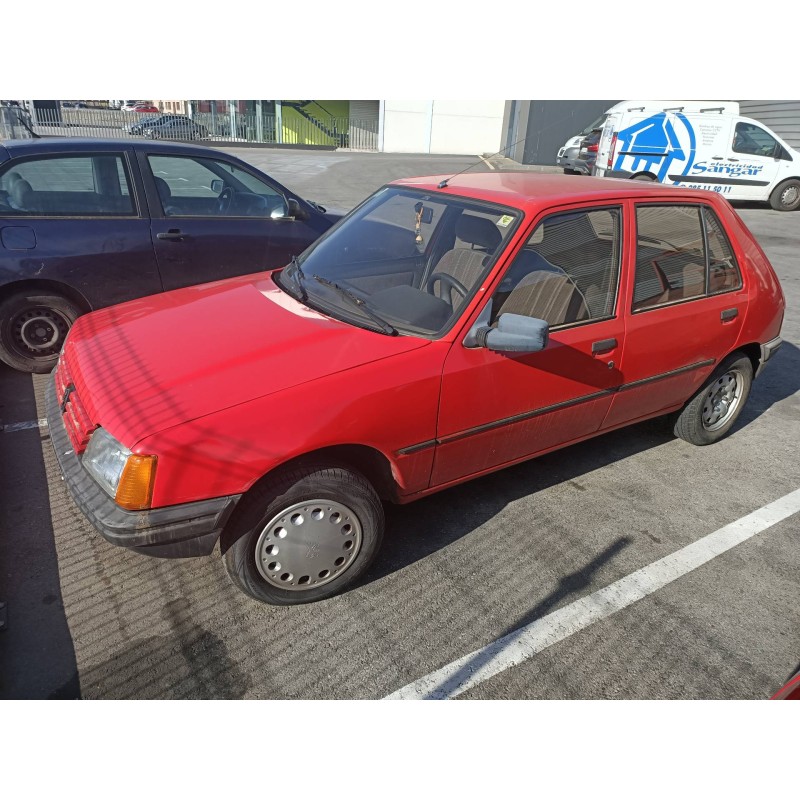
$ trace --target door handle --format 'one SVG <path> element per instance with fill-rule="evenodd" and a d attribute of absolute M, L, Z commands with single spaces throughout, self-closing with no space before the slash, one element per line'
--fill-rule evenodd
<path fill-rule="evenodd" d="M 614 338 L 599 341 L 592 343 L 592 354 L 595 355 L 610 351 L 617 347 L 617 340 Z"/>
<path fill-rule="evenodd" d="M 157 238 L 160 240 L 183 240 L 185 237 L 183 233 L 178 229 L 171 229 L 165 232 L 161 232 L 157 233 Z"/>
<path fill-rule="evenodd" d="M 722 310 L 720 317 L 722 322 L 725 322 L 734 319 L 738 316 L 738 308 L 730 308 L 732 309 Z"/>
<path fill-rule="evenodd" d="M 712 156 L 712 160 L 723 160 L 723 157 L 718 156 L 714 156 L 713 158 Z"/>

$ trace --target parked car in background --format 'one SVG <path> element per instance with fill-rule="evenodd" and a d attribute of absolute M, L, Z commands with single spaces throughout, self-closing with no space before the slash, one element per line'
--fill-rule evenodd
<path fill-rule="evenodd" d="M 300 253 L 341 216 L 301 198 L 241 160 L 206 147 L 127 140 L 44 138 L 36 140 L 12 140 L 0 145 L 0 359 L 14 368 L 43 373 L 53 369 L 67 331 L 81 313 L 145 295 L 281 266 Z"/>
<path fill-rule="evenodd" d="M 126 111 L 134 111 L 136 107 L 141 101 L 131 100 L 127 100 L 122 103 L 121 110 Z"/>
<path fill-rule="evenodd" d="M 583 174 L 591 175 L 596 161 L 601 133 L 602 129 L 595 129 L 581 140 L 578 156 L 578 159 L 583 166 L 582 170 Z"/>
<path fill-rule="evenodd" d="M 159 109 L 155 106 L 151 104 L 137 104 L 133 110 L 139 113 L 159 113 Z"/>
<path fill-rule="evenodd" d="M 565 174 L 581 174 L 590 175 L 591 171 L 579 154 L 582 141 L 587 136 L 595 130 L 601 129 L 606 115 L 604 114 L 585 128 L 576 136 L 570 138 L 558 152 L 556 160 L 557 165 L 562 167 Z"/>
<path fill-rule="evenodd" d="M 147 137 L 152 139 L 185 140 L 207 139 L 210 133 L 206 127 L 195 122 L 188 117 L 181 115 L 163 114 L 165 115 L 152 116 L 130 125 L 126 129 L 130 135 Z"/>
<path fill-rule="evenodd" d="M 554 449 L 651 417 L 672 414 L 676 435 L 698 446 L 716 442 L 730 431 L 747 401 L 751 385 L 778 348 L 785 303 L 777 277 L 762 250 L 727 201 L 713 194 L 646 184 L 578 177 L 491 172 L 399 180 L 374 194 L 284 269 L 146 298 L 84 316 L 73 326 L 45 395 L 50 436 L 69 490 L 82 511 L 109 542 L 165 558 L 210 555 L 218 541 L 232 583 L 258 601 L 286 605 L 318 600 L 343 591 L 363 574 L 377 554 L 384 531 L 384 501 L 405 503 Z"/>

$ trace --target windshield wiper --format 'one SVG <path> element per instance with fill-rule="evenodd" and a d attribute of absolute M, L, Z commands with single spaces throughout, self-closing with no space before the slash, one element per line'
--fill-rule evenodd
<path fill-rule="evenodd" d="M 394 336 L 399 334 L 397 330 L 368 307 L 364 301 L 353 293 L 337 284 L 321 276 L 315 274 L 311 276 L 317 281 L 332 288 L 355 305 L 377 324 L 385 334 Z"/>
<path fill-rule="evenodd" d="M 307 292 L 303 284 L 305 277 L 297 257 L 293 255 L 289 266 L 293 266 L 295 268 L 291 275 L 299 291 L 302 302 L 306 302 L 308 298 Z"/>

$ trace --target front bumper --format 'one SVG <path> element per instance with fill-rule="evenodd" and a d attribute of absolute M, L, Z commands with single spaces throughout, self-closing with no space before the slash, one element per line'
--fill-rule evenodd
<path fill-rule="evenodd" d="M 54 375 L 50 375 L 45 394 L 46 413 L 51 440 L 65 483 L 75 503 L 103 537 L 112 544 L 128 548 L 147 555 L 170 558 L 210 555 L 241 494 L 196 502 L 141 511 L 127 511 L 121 508 L 105 493 L 84 468 L 69 439 L 55 394 Z"/>

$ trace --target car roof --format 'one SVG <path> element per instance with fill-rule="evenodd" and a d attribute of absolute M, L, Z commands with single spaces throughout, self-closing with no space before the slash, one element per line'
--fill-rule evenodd
<path fill-rule="evenodd" d="M 686 189 L 657 183 L 620 179 L 530 172 L 494 171 L 490 172 L 468 173 L 455 176 L 442 175 L 400 179 L 390 185 L 411 187 L 442 195 L 451 194 L 513 207 L 528 211 L 535 211 L 546 205 L 620 200 L 624 198 L 667 199 L 679 196 L 717 204 L 722 199 L 713 192 Z M 447 186 L 440 190 L 437 184 L 447 179 Z"/>
<path fill-rule="evenodd" d="M 10 158 L 15 158 L 44 153 L 61 153 L 114 150 L 127 149 L 152 151 L 158 149 L 196 155 L 206 153 L 214 149 L 204 145 L 188 144 L 124 138 L 117 139 L 97 138 L 77 138 L 53 136 L 35 139 L 5 140 L 0 147 L 0 154 L 4 147 Z"/>

